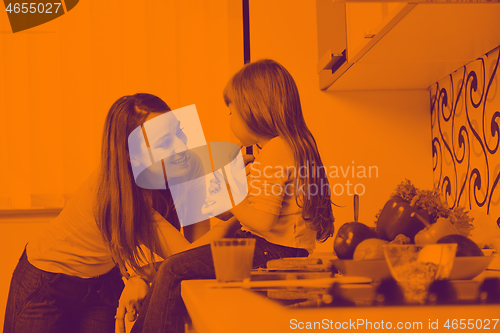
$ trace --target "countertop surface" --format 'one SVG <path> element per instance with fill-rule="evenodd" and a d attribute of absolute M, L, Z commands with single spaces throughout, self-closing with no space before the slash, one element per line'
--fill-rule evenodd
<path fill-rule="evenodd" d="M 195 329 L 197 333 L 256 332 L 262 333 L 271 332 L 279 332 L 320 330 L 345 329 L 370 330 L 384 327 L 386 329 L 404 329 L 405 325 L 413 331 L 426 331 L 447 330 L 446 323 L 450 326 L 449 330 L 453 330 L 453 322 L 459 327 L 461 318 L 464 325 L 473 325 L 476 330 L 479 325 L 484 326 L 488 325 L 492 331 L 500 330 L 500 324 L 497 320 L 500 316 L 500 304 L 439 305 L 413 306 L 373 306 L 351 307 L 292 307 L 284 305 L 248 288 L 221 288 L 213 287 L 215 280 L 192 280 L 182 282 L 182 295 Z M 491 271 L 487 270 L 474 280 L 479 281 L 487 277 L 500 277 L 500 271 Z M 366 288 L 366 285 L 352 285 L 353 288 Z"/>

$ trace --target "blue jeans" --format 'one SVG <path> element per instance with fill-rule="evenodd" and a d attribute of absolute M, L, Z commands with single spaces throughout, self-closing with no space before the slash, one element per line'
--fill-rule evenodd
<path fill-rule="evenodd" d="M 201 279 L 215 279 L 215 274 L 210 245 L 206 245 L 176 254 L 170 257 L 161 264 L 153 283 L 144 301 L 137 320 L 132 328 L 131 333 L 155 333 L 172 332 L 179 333 L 184 332 L 184 323 L 187 312 L 181 296 L 181 284 L 182 280 Z M 282 246 L 271 243 L 262 238 L 255 236 L 248 232 L 237 230 L 235 237 L 251 237 L 256 238 L 256 242 L 253 263 L 253 268 L 264 267 L 269 260 L 287 257 L 308 257 L 308 250 Z"/>
<path fill-rule="evenodd" d="M 98 277 L 86 279 L 62 274 L 43 271 L 30 264 L 24 251 L 13 273 L 8 298 L 4 324 L 4 333 L 115 333 L 115 316 L 118 301 L 124 286 L 119 269 L 116 267 L 104 275 Z"/>

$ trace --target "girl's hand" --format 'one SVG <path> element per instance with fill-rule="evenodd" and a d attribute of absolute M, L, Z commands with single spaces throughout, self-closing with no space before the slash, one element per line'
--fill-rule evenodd
<path fill-rule="evenodd" d="M 248 165 L 254 162 L 255 158 L 255 156 L 254 155 L 244 154 L 243 155 L 243 159 L 245 167 L 246 167 L 250 166 Z"/>
<path fill-rule="evenodd" d="M 223 180 L 223 178 L 219 171 L 215 171 L 214 174 L 214 178 L 210 180 L 210 186 L 208 190 L 208 191 L 210 195 L 214 195 L 220 191 L 221 187 L 221 180 Z"/>
<path fill-rule="evenodd" d="M 210 180 L 210 186 L 208 190 L 210 195 L 207 199 L 205 204 L 201 207 L 202 214 L 214 217 L 214 216 L 220 219 L 225 220 L 229 219 L 232 215 L 228 210 L 232 208 L 230 200 L 227 191 L 222 191 L 222 186 L 226 186 L 226 183 L 223 177 L 219 171 L 214 171 L 214 178 Z"/>
<path fill-rule="evenodd" d="M 242 150 L 243 161 L 246 171 L 246 175 L 248 176 L 250 172 L 250 168 L 255 159 L 255 156 L 252 154 L 248 154 L 246 153 L 246 149 Z M 243 148 L 243 144 L 240 142 L 239 144 L 240 148 Z"/>
<path fill-rule="evenodd" d="M 125 286 L 120 297 L 116 315 L 115 318 L 119 333 L 126 333 L 125 322 L 125 316 L 129 322 L 135 321 L 140 310 L 143 301 L 149 289 L 149 285 L 139 276 L 134 276 L 125 281 Z"/>

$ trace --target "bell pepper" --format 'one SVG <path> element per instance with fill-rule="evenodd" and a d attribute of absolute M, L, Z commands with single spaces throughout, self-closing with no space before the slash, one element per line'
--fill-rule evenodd
<path fill-rule="evenodd" d="M 417 209 L 413 206 L 417 198 L 416 195 L 413 201 L 409 203 L 398 196 L 393 196 L 385 205 L 380 214 L 376 224 L 376 228 L 377 232 L 381 238 L 390 241 L 396 238 L 399 234 L 403 234 L 413 240 L 416 234 L 421 230 L 425 228 L 425 226 L 417 216 L 417 215 L 428 221 L 429 217 L 425 211 Z"/>
<path fill-rule="evenodd" d="M 427 225 L 424 229 L 418 232 L 415 236 L 414 241 L 416 245 L 434 244 L 440 239 L 445 236 L 453 234 L 458 234 L 457 230 L 454 226 L 448 219 L 444 218 L 438 218 L 436 222 L 432 224 Z"/>

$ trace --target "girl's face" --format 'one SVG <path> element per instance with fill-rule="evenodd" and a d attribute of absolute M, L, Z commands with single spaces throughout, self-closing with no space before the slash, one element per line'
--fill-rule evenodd
<path fill-rule="evenodd" d="M 250 146 L 258 143 L 258 138 L 253 134 L 249 130 L 243 119 L 233 103 L 229 103 L 228 107 L 230 111 L 230 127 L 233 133 L 244 146 Z"/>

